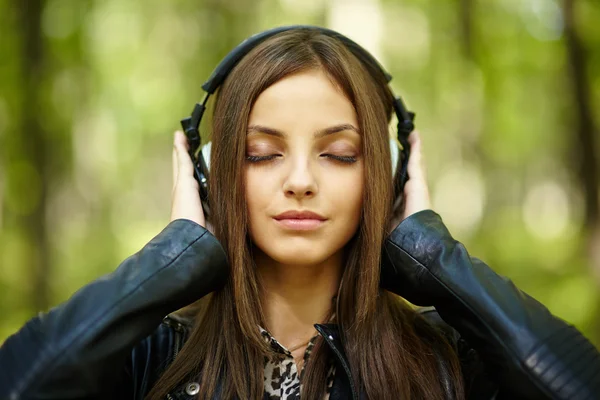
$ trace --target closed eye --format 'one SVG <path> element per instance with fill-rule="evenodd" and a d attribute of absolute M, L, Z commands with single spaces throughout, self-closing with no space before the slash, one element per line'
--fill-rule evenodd
<path fill-rule="evenodd" d="M 268 161 L 275 159 L 275 158 L 281 156 L 278 154 L 270 154 L 272 155 L 262 156 L 248 156 L 247 155 L 246 160 L 250 162 L 255 163 L 261 162 Z"/>
<path fill-rule="evenodd" d="M 342 163 L 351 164 L 356 162 L 357 158 L 353 156 L 342 156 L 331 154 L 322 154 L 321 157 L 328 158 Z M 276 158 L 282 156 L 278 154 L 272 154 L 265 156 L 246 156 L 246 160 L 252 163 L 256 163 L 270 161 Z"/>
<path fill-rule="evenodd" d="M 342 156 L 330 154 L 323 154 L 320 156 L 332 159 L 339 162 L 344 163 L 351 164 L 357 161 L 357 158 L 353 156 Z"/>

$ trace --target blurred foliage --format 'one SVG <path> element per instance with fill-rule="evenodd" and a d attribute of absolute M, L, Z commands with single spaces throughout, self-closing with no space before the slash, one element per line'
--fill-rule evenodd
<path fill-rule="evenodd" d="M 203 94 L 200 87 L 217 63 L 232 47 L 251 34 L 278 25 L 303 23 L 327 26 L 345 33 L 372 51 L 395 78 L 391 85 L 417 113 L 417 124 L 424 137 L 434 207 L 469 250 L 549 307 L 551 311 L 580 328 L 596 345 L 600 345 L 600 224 L 591 199 L 597 199 L 598 154 L 596 110 L 600 109 L 600 4 L 592 0 L 446 0 L 200 0 L 196 1 L 120 0 L 0 0 L 0 315 L 0 342 L 36 313 L 62 301 L 87 282 L 114 269 L 122 259 L 136 251 L 167 224 L 170 210 L 172 133 Z"/>

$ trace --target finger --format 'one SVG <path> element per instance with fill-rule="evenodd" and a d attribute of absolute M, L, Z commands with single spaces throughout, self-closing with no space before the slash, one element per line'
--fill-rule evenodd
<path fill-rule="evenodd" d="M 175 132 L 175 136 L 174 140 L 176 145 L 180 145 L 184 148 L 186 152 L 189 150 L 189 145 L 187 141 L 187 139 L 185 135 L 180 129 Z"/>
<path fill-rule="evenodd" d="M 408 138 L 408 142 L 412 145 L 416 145 L 421 139 L 419 131 L 415 129 L 409 134 Z"/>
<path fill-rule="evenodd" d="M 193 176 L 194 172 L 193 164 L 191 159 L 188 153 L 188 147 L 187 140 L 185 136 L 182 131 L 177 131 L 175 135 L 175 147 L 177 154 L 177 159 L 178 163 L 177 168 L 178 172 L 177 179 L 185 177 Z"/>
<path fill-rule="evenodd" d="M 423 159 L 421 139 L 417 131 L 414 131 L 409 135 L 408 140 L 411 146 L 410 151 L 411 149 L 410 155 L 407 166 L 408 172 L 410 178 L 422 179 L 425 175 L 424 168 L 424 163 Z"/>

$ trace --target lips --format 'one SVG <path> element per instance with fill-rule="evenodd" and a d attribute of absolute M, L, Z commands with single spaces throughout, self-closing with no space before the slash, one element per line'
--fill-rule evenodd
<path fill-rule="evenodd" d="M 283 228 L 289 230 L 304 231 L 313 230 L 319 228 L 327 219 L 319 214 L 309 211 L 293 211 L 287 211 L 274 217 L 275 221 Z"/>
<path fill-rule="evenodd" d="M 304 220 L 314 220 L 325 221 L 326 218 L 316 213 L 309 211 L 299 211 L 291 210 L 280 214 L 273 218 L 277 220 L 291 219 Z"/>

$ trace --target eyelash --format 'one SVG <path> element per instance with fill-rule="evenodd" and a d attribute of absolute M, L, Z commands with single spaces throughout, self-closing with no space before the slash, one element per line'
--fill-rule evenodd
<path fill-rule="evenodd" d="M 338 156 L 330 154 L 325 154 L 322 156 L 327 156 L 327 157 L 340 162 L 342 163 L 351 164 L 357 161 L 356 157 L 350 156 Z"/>
<path fill-rule="evenodd" d="M 352 156 L 339 156 L 331 154 L 324 154 L 321 155 L 339 162 L 347 164 L 351 164 L 357 161 L 357 158 Z M 263 156 L 246 156 L 247 161 L 252 163 L 256 163 L 270 161 L 274 159 L 280 155 L 274 154 L 273 155 Z"/>

